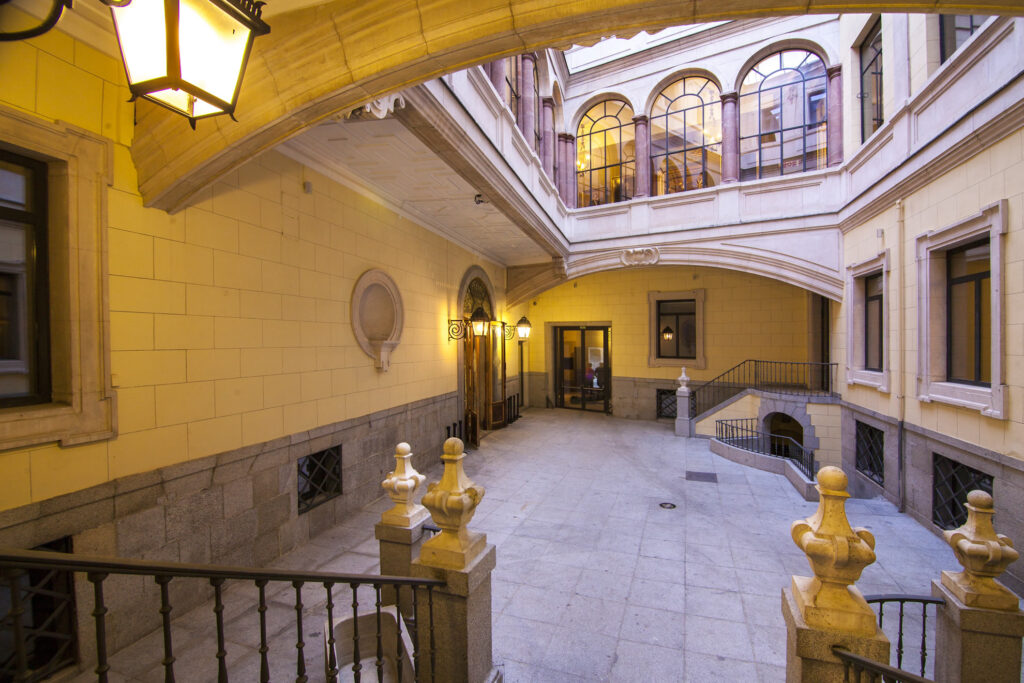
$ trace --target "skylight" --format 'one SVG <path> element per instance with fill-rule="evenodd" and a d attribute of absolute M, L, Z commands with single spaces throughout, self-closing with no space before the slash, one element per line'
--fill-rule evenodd
<path fill-rule="evenodd" d="M 576 73 L 682 38 L 693 35 L 726 23 L 716 22 L 670 27 L 654 33 L 641 32 L 627 39 L 613 37 L 605 38 L 590 47 L 575 46 L 564 52 L 569 72 Z"/>

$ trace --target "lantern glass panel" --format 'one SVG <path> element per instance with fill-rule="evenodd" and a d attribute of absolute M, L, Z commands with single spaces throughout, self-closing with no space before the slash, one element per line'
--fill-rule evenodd
<path fill-rule="evenodd" d="M 166 20 L 164 3 L 159 0 L 137 0 L 124 7 L 111 7 L 112 14 L 130 85 L 168 76 L 166 32 Z"/>
<path fill-rule="evenodd" d="M 226 103 L 232 103 L 242 70 L 251 34 L 251 30 L 208 0 L 181 0 L 179 26 L 179 42 L 182 79 Z M 200 111 L 200 103 L 196 103 L 195 117 L 213 113 L 219 109 Z"/>

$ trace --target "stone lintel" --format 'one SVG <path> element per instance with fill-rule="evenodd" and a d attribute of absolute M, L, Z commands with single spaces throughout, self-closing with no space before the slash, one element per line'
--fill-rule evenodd
<path fill-rule="evenodd" d="M 487 544 L 483 551 L 476 555 L 464 569 L 455 569 L 441 568 L 423 564 L 420 559 L 414 560 L 411 566 L 411 573 L 412 577 L 439 579 L 446 582 L 446 586 L 435 589 L 453 595 L 465 597 L 471 594 L 476 587 L 489 578 L 492 571 L 496 565 L 496 551 L 494 545 Z"/>

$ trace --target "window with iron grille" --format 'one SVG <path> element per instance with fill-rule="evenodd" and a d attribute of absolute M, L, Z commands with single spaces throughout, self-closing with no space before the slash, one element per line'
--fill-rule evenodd
<path fill-rule="evenodd" d="M 965 523 L 967 518 L 965 505 L 968 492 L 979 489 L 991 494 L 993 489 L 993 478 L 968 466 L 933 452 L 933 523 L 944 529 L 954 529 Z"/>
<path fill-rule="evenodd" d="M 341 446 L 339 445 L 301 458 L 297 461 L 298 473 L 297 481 L 298 491 L 298 513 L 302 514 L 327 501 L 342 494 Z"/>
<path fill-rule="evenodd" d="M 879 484 L 884 484 L 884 435 L 883 431 L 858 420 L 856 424 L 856 443 L 855 466 L 857 470 Z"/>
<path fill-rule="evenodd" d="M 656 389 L 657 415 L 658 418 L 677 418 L 677 400 L 676 391 L 672 389 Z"/>
<path fill-rule="evenodd" d="M 24 637 L 24 651 L 30 674 L 26 681 L 40 681 L 77 662 L 77 644 L 72 573 L 58 570 L 30 569 L 16 574 L 14 580 L 19 596 L 22 611 L 21 620 Z M 0 682 L 16 681 L 18 659 L 14 641 L 14 621 L 11 583 L 5 580 L 0 585 L 0 639 Z M 36 550 L 71 553 L 71 536 L 32 548 Z"/>

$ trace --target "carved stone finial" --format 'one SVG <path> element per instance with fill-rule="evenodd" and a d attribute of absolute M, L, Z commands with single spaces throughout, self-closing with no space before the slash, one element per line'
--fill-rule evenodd
<path fill-rule="evenodd" d="M 452 437 L 444 442 L 442 460 L 445 466 L 440 482 L 430 483 L 422 501 L 441 532 L 425 542 L 421 548 L 420 561 L 429 566 L 463 570 L 486 546 L 486 536 L 481 533 L 471 532 L 467 527 L 485 493 L 485 489 L 473 483 L 464 472 L 463 461 L 465 457 L 463 440 Z"/>
<path fill-rule="evenodd" d="M 847 633 L 871 635 L 876 632 L 876 617 L 854 584 L 866 566 L 875 561 L 875 539 L 867 529 L 851 528 L 845 512 L 848 478 L 840 468 L 828 466 L 820 469 L 817 476 L 820 499 L 816 513 L 810 518 L 793 522 L 790 532 L 794 541 L 807 555 L 815 578 L 793 576 L 793 591 L 803 617 L 809 626 Z"/>
<path fill-rule="evenodd" d="M 679 389 L 688 391 L 688 385 L 689 379 L 687 375 L 686 376 L 685 365 L 681 369 L 681 373 L 677 380 L 679 385 Z"/>
<path fill-rule="evenodd" d="M 412 452 L 408 443 L 403 442 L 396 445 L 394 456 L 396 461 L 396 467 L 381 484 L 396 506 L 382 513 L 381 522 L 386 525 L 407 528 L 415 526 L 425 519 L 428 515 L 426 508 L 413 502 L 416 490 L 425 479 L 424 475 L 417 472 L 411 462 Z"/>
<path fill-rule="evenodd" d="M 1017 596 L 995 580 L 1020 556 L 1009 538 L 995 532 L 992 520 L 994 511 L 992 495 L 980 490 L 974 490 L 967 495 L 967 522 L 957 529 L 944 531 L 944 537 L 952 548 L 958 561 L 965 568 L 960 572 L 943 571 L 941 581 L 961 602 L 970 607 L 1019 612 L 1019 601 Z"/>

